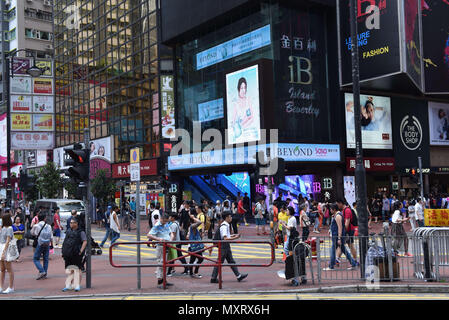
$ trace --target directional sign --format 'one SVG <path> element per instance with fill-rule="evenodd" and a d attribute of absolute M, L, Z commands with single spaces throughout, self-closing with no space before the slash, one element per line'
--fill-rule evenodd
<path fill-rule="evenodd" d="M 139 148 L 135 148 L 130 150 L 130 180 L 134 182 L 139 181 L 140 181 L 140 163 L 139 152 Z"/>

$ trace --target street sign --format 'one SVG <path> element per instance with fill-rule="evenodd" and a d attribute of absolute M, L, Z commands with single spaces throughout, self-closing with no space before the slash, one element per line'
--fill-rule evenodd
<path fill-rule="evenodd" d="M 130 166 L 130 179 L 133 183 L 134 182 L 140 181 L 140 164 L 138 163 L 131 163 Z"/>
<path fill-rule="evenodd" d="M 134 148 L 130 150 L 130 162 L 131 164 L 135 163 L 139 163 L 140 162 L 139 153 L 140 153 L 139 148 Z"/>
<path fill-rule="evenodd" d="M 141 205 L 140 200 L 140 152 L 139 148 L 134 148 L 130 150 L 130 165 L 129 169 L 130 175 L 130 179 L 132 182 L 136 182 L 136 224 L 137 228 L 136 233 L 136 238 L 137 242 L 140 242 L 140 209 Z M 139 266 L 137 269 L 137 285 L 138 289 L 141 289 L 141 269 Z M 137 247 L 137 265 L 140 265 L 141 261 L 141 257 L 140 244 Z"/>

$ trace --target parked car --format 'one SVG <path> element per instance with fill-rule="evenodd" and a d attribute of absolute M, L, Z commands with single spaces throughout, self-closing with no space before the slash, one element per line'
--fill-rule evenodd
<path fill-rule="evenodd" d="M 83 201 L 74 199 L 42 199 L 36 201 L 36 208 L 42 207 L 44 212 L 47 216 L 47 223 L 51 224 L 53 222 L 54 210 L 58 206 L 60 210 L 60 217 L 61 225 L 65 228 L 68 219 L 71 215 L 71 210 L 77 210 L 78 216 L 81 212 L 85 212 L 85 207 Z"/>

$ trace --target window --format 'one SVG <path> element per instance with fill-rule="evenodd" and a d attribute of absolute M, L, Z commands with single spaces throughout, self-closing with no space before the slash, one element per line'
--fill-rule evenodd
<path fill-rule="evenodd" d="M 53 39 L 53 33 L 39 30 L 26 28 L 25 30 L 25 34 L 26 38 L 38 39 L 43 40 L 52 41 Z"/>
<path fill-rule="evenodd" d="M 49 21 L 53 21 L 53 17 L 52 12 L 45 11 L 41 10 L 37 10 L 33 8 L 25 8 L 24 12 L 26 17 L 42 20 Z"/>

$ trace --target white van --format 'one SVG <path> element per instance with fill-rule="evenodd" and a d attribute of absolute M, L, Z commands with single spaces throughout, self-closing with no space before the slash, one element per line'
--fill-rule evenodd
<path fill-rule="evenodd" d="M 47 223 L 53 223 L 54 209 L 59 206 L 60 212 L 60 218 L 61 224 L 65 231 L 68 218 L 71 216 L 71 210 L 77 210 L 78 216 L 81 212 L 85 212 L 85 207 L 83 201 L 74 199 L 42 199 L 36 201 L 35 208 L 37 209 L 42 206 L 43 211 L 47 216 Z"/>

